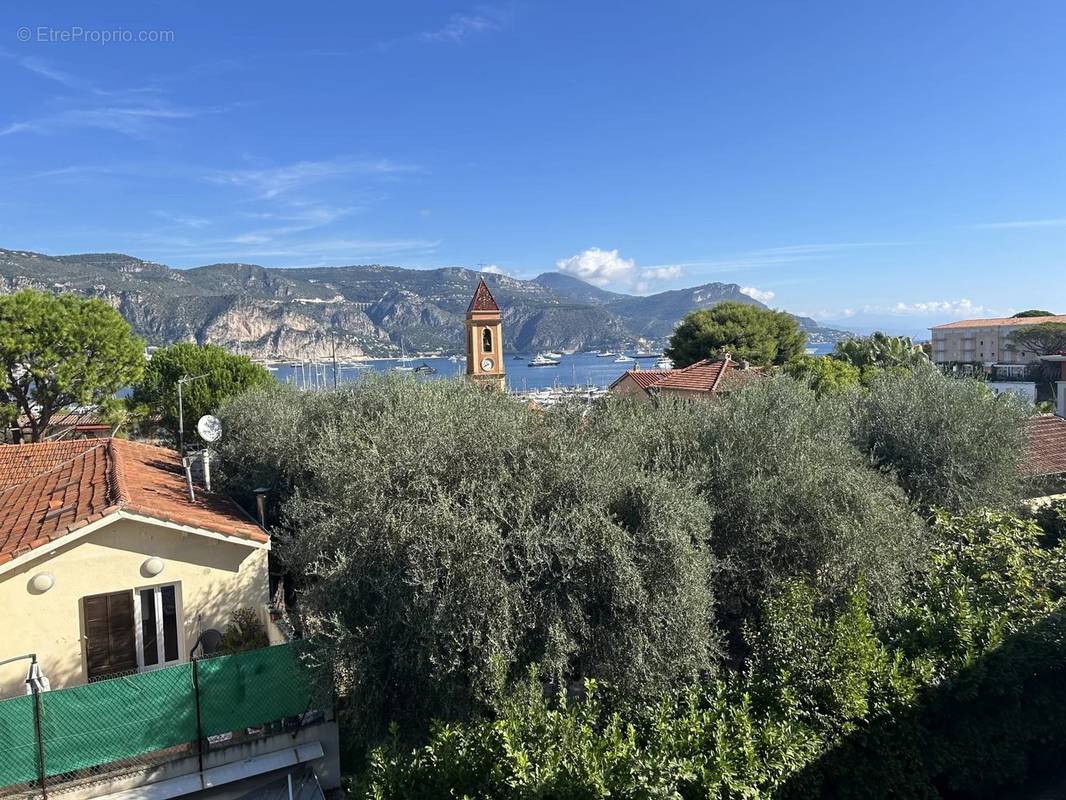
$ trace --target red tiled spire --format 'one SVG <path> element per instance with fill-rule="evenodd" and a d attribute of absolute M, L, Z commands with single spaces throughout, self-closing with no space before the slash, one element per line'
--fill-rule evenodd
<path fill-rule="evenodd" d="M 482 277 L 467 310 L 467 313 L 477 312 L 494 311 L 498 312 L 500 310 L 486 284 Z"/>

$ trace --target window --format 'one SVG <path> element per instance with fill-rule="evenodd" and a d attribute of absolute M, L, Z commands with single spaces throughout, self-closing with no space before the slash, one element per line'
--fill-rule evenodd
<path fill-rule="evenodd" d="M 482 351 L 485 353 L 489 353 L 493 352 L 492 339 L 492 333 L 490 328 L 486 328 L 483 330 L 482 343 Z"/>
<path fill-rule="evenodd" d="M 136 593 L 137 647 L 138 664 L 144 670 L 180 662 L 180 607 L 178 586 L 173 584 L 143 588 Z"/>

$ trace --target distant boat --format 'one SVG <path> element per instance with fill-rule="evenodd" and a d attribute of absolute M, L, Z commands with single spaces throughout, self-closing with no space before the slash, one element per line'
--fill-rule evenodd
<path fill-rule="evenodd" d="M 622 363 L 633 362 L 634 359 L 624 354 L 620 354 L 614 359 L 614 363 Z"/>
<path fill-rule="evenodd" d="M 527 365 L 531 367 L 545 367 L 558 366 L 560 361 L 549 358 L 545 353 L 538 353 Z"/>
<path fill-rule="evenodd" d="M 450 362 L 454 363 L 458 363 L 461 359 L 462 358 L 458 355 L 453 355 L 448 358 Z"/>
<path fill-rule="evenodd" d="M 563 357 L 562 354 L 557 353 L 552 351 L 543 351 L 543 355 L 548 358 L 555 360 L 559 360 Z"/>
<path fill-rule="evenodd" d="M 657 358 L 659 354 L 653 352 L 645 351 L 639 351 L 634 353 L 634 357 L 638 359 L 653 358 Z"/>
<path fill-rule="evenodd" d="M 436 369 L 425 362 L 424 362 L 413 369 L 413 372 L 420 374 L 434 374 L 438 371 Z"/>
<path fill-rule="evenodd" d="M 409 372 L 413 372 L 414 368 L 409 365 L 404 346 L 403 341 L 401 336 L 401 353 L 400 364 L 393 367 L 394 371 Z"/>
<path fill-rule="evenodd" d="M 657 369 L 666 369 L 664 370 L 672 369 L 674 365 L 671 359 L 665 356 L 662 356 L 657 360 L 655 365 Z"/>
<path fill-rule="evenodd" d="M 603 351 L 596 353 L 596 357 L 603 358 L 612 357 L 616 355 L 615 353 L 608 351 Z"/>

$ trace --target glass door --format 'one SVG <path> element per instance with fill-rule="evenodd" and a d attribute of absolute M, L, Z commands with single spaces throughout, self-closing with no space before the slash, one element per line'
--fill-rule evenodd
<path fill-rule="evenodd" d="M 143 670 L 153 669 L 181 662 L 181 633 L 182 625 L 179 587 L 177 583 L 139 589 L 136 593 L 137 619 L 137 647 L 138 665 Z"/>

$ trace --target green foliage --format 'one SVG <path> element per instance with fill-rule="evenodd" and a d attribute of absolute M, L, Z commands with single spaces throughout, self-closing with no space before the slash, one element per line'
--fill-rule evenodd
<path fill-rule="evenodd" d="M 845 361 L 824 356 L 803 355 L 789 362 L 785 367 L 784 372 L 791 377 L 810 386 L 817 395 L 840 396 L 859 385 L 862 377 L 860 369 Z"/>
<path fill-rule="evenodd" d="M 1019 328 L 1007 335 L 1010 342 L 1008 346 L 1012 349 L 1035 354 L 1039 356 L 1053 354 L 1066 351 L 1066 323 L 1046 322 Z"/>
<path fill-rule="evenodd" d="M 274 382 L 268 370 L 250 361 L 248 357 L 231 354 L 218 346 L 181 343 L 156 350 L 144 371 L 143 378 L 135 386 L 129 401 L 131 407 L 138 415 L 158 422 L 176 442 L 178 429 L 178 410 L 177 381 L 183 377 L 206 376 L 183 384 L 183 399 L 184 427 L 187 439 L 195 434 L 195 424 L 201 416 L 215 412 L 226 400 L 252 388 Z"/>
<path fill-rule="evenodd" d="M 111 405 L 115 392 L 139 379 L 144 367 L 143 342 L 131 335 L 131 328 L 116 311 L 102 301 L 67 295 L 58 296 L 26 289 L 12 295 L 0 297 L 0 415 L 11 421 L 21 413 L 28 417 L 33 440 L 41 440 L 54 413 L 69 405 Z"/>
<path fill-rule="evenodd" d="M 1045 543 L 1049 546 L 1054 546 L 1066 541 L 1066 499 L 1060 499 L 1035 508 L 1033 518 L 1043 532 Z"/>
<path fill-rule="evenodd" d="M 806 337 L 794 318 L 789 314 L 739 302 L 726 301 L 709 308 L 699 309 L 688 313 L 672 334 L 666 353 L 678 367 L 687 366 L 699 360 L 729 352 L 736 361 L 745 360 L 756 366 L 783 365 L 803 354 Z"/>
<path fill-rule="evenodd" d="M 871 368 L 882 369 L 891 369 L 900 368 L 905 370 L 926 367 L 931 364 L 929 357 L 924 350 L 915 346 L 909 336 L 891 336 L 881 332 L 875 332 L 870 337 L 854 338 L 838 341 L 832 354 L 833 359 L 849 364 L 857 369 L 865 371 Z"/>
<path fill-rule="evenodd" d="M 831 754 L 875 730 L 897 772 L 872 778 L 863 787 L 899 780 L 902 796 L 921 796 L 944 769 L 933 763 L 909 779 L 904 765 L 930 733 L 921 712 L 930 695 L 1056 611 L 1064 585 L 1061 553 L 1049 551 L 1035 526 L 1006 516 L 936 517 L 931 532 L 905 491 L 925 503 L 939 469 L 959 506 L 993 498 L 992 474 L 1007 486 L 1018 477 L 999 451 L 1010 439 L 972 443 L 970 425 L 994 429 L 1022 424 L 1010 399 L 998 400 L 977 384 L 945 379 L 932 370 L 878 371 L 870 393 L 819 394 L 801 382 L 783 376 L 757 381 L 715 402 L 647 405 L 614 400 L 589 408 L 560 406 L 543 413 L 459 382 L 421 382 L 375 375 L 337 392 L 303 393 L 277 386 L 241 395 L 224 406 L 226 483 L 239 492 L 270 485 L 277 552 L 300 581 L 298 622 L 336 670 L 356 749 L 380 742 L 390 721 L 398 724 L 354 790 L 375 797 L 766 797 L 783 790 L 811 798 L 836 781 Z M 989 780 L 1007 780 L 1019 770 L 999 764 Z M 963 763 L 950 740 L 938 751 Z"/>
<path fill-rule="evenodd" d="M 1013 314 L 1013 318 L 1025 318 L 1034 317 L 1053 316 L 1053 312 L 1037 309 L 1030 309 Z"/>
<path fill-rule="evenodd" d="M 722 564 L 719 581 L 719 623 L 735 638 L 740 624 L 751 618 L 763 598 L 790 579 L 801 578 L 815 584 L 822 595 L 839 600 L 863 573 L 875 608 L 882 609 L 896 596 L 907 575 L 924 556 L 925 526 L 910 508 L 904 495 L 891 479 L 870 469 L 850 442 L 847 411 L 843 401 L 819 397 L 811 390 L 786 377 L 758 382 L 717 407 L 715 416 L 707 415 L 708 430 L 701 440 L 702 489 L 716 506 L 713 541 Z"/>
<path fill-rule="evenodd" d="M 265 626 L 259 616 L 253 608 L 246 607 L 235 609 L 231 616 L 231 621 L 223 633 L 222 644 L 223 653 L 231 653 L 258 649 L 269 646 L 269 640 Z"/>
<path fill-rule="evenodd" d="M 935 523 L 936 559 L 912 581 L 910 598 L 880 627 L 868 612 L 861 582 L 838 604 L 826 603 L 811 585 L 793 581 L 767 601 L 760 629 L 751 629 L 749 668 L 684 689 L 639 713 L 621 713 L 601 703 L 595 685 L 582 700 L 548 697 L 532 679 L 508 694 L 494 718 L 434 727 L 426 744 L 408 750 L 396 736 L 375 752 L 363 779 L 351 786 L 352 794 L 382 800 L 465 796 L 473 798 L 757 798 L 1002 796 L 1066 743 L 1066 681 L 1061 680 L 1066 637 L 1060 597 L 1066 570 L 1062 551 L 1041 549 L 1036 528 L 1007 515 L 979 514 L 956 518 L 941 514 Z M 964 649 L 938 641 L 936 634 L 957 627 L 973 633 Z"/>
<path fill-rule="evenodd" d="M 1000 506 L 1019 499 L 1021 489 L 1019 463 L 1024 451 L 1024 434 L 1027 412 L 1022 401 L 1011 393 L 995 394 L 978 381 L 945 378 L 935 370 L 919 370 L 905 377 L 889 374 L 878 375 L 870 382 L 870 390 L 856 399 L 854 411 L 855 441 L 874 465 L 894 476 L 914 502 L 924 507 L 938 506 L 955 511 L 989 506 Z"/>
<path fill-rule="evenodd" d="M 231 486 L 250 488 L 260 483 L 276 487 L 284 529 L 276 537 L 279 555 L 307 580 L 300 599 L 304 626 L 346 669 L 341 688 L 373 737 L 392 719 L 415 731 L 431 718 L 463 719 L 492 707 L 504 686 L 533 666 L 555 685 L 567 686 L 591 676 L 608 683 L 619 696 L 646 698 L 714 669 L 718 648 L 711 587 L 714 558 L 706 539 L 711 512 L 686 483 L 641 468 L 642 451 L 580 433 L 581 413 L 567 408 L 541 416 L 505 396 L 478 391 L 459 381 L 417 382 L 394 376 L 368 378 L 336 393 L 302 394 L 281 387 L 236 398 L 223 412 L 227 433 L 223 446 Z"/>

